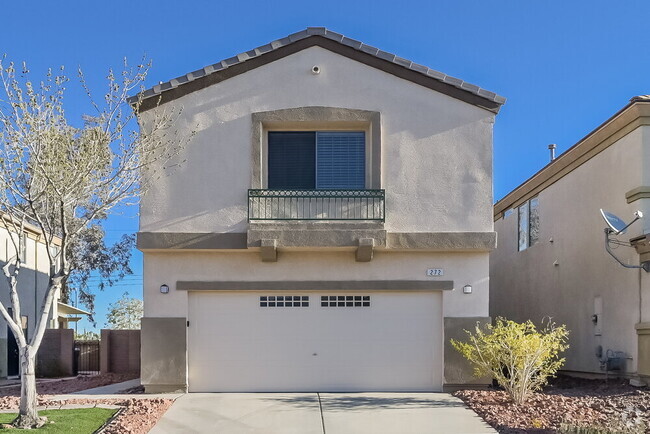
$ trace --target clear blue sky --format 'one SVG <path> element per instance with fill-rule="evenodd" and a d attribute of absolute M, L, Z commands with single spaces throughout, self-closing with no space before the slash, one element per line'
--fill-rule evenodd
<path fill-rule="evenodd" d="M 494 139 L 494 197 L 498 200 L 548 162 L 547 144 L 556 142 L 561 153 L 618 110 L 634 95 L 650 93 L 650 34 L 647 30 L 650 1 L 473 0 L 396 2 L 379 0 L 357 1 L 167 1 L 68 1 L 52 2 L 23 0 L 3 3 L 0 24 L 0 52 L 17 61 L 26 60 L 36 76 L 49 66 L 66 65 L 71 74 L 80 65 L 94 88 L 101 89 L 108 67 L 119 68 L 124 55 L 135 62 L 145 53 L 154 61 L 149 84 L 164 81 L 311 26 L 323 26 L 491 90 L 509 98 L 496 120 Z M 98 296 L 98 323 L 103 326 L 106 305 L 126 291 L 141 297 L 141 256 L 135 251 L 133 262 L 135 274 L 123 285 Z M 126 231 L 137 231 L 137 217 L 113 217 L 106 229 L 113 240 Z M 78 116 L 88 107 L 80 91 L 71 90 L 68 96 L 68 114 Z"/>

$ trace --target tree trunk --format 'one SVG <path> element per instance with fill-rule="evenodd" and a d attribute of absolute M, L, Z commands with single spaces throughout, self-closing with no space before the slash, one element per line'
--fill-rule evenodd
<path fill-rule="evenodd" d="M 37 400 L 35 376 L 35 358 L 36 354 L 31 350 L 31 346 L 28 345 L 20 349 L 21 394 L 19 410 L 19 414 L 13 423 L 14 426 L 25 429 L 37 428 L 45 424 L 46 418 L 38 416 L 37 407 Z"/>

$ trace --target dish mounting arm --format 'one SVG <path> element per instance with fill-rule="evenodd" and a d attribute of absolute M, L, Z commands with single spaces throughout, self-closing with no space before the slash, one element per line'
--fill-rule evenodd
<path fill-rule="evenodd" d="M 626 268 L 635 269 L 642 269 L 646 271 L 646 272 L 650 272 L 650 262 L 645 262 L 641 265 L 632 265 L 626 264 L 617 257 L 613 252 L 610 245 L 610 234 L 615 232 L 610 228 L 604 228 L 605 236 L 605 242 L 606 240 L 605 247 L 607 252 L 611 256 L 622 266 Z M 628 225 L 627 224 L 626 229 Z"/>

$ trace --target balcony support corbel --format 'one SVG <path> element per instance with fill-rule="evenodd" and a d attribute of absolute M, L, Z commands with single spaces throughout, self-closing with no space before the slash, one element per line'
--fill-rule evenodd
<path fill-rule="evenodd" d="M 260 253 L 262 262 L 277 262 L 277 239 L 261 239 Z"/>
<path fill-rule="evenodd" d="M 372 260 L 374 252 L 374 238 L 360 238 L 358 247 L 356 253 L 356 262 L 369 262 Z"/>

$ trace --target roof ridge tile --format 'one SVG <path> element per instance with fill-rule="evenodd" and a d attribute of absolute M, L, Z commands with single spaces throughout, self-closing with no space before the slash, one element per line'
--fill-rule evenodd
<path fill-rule="evenodd" d="M 429 68 L 362 42 L 348 37 L 323 27 L 307 27 L 307 28 L 253 49 L 222 60 L 216 63 L 173 79 L 167 82 L 156 85 L 138 95 L 129 98 L 129 102 L 134 103 L 141 97 L 148 98 L 179 86 L 186 83 L 260 56 L 300 40 L 313 36 L 323 37 L 350 47 L 354 49 L 414 71 L 496 103 L 501 104 L 506 103 L 506 98 L 477 86 L 435 70 Z"/>

